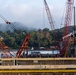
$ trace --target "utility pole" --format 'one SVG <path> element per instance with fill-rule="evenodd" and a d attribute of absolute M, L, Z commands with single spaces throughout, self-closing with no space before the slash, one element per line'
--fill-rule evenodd
<path fill-rule="evenodd" d="M 74 44 L 75 56 L 76 58 L 76 44 L 75 46 L 76 38 L 76 30 L 75 19 L 75 6 L 74 8 Z"/>

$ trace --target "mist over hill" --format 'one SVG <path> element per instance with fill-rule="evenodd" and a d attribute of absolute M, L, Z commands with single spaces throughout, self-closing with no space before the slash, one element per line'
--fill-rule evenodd
<path fill-rule="evenodd" d="M 24 26 L 20 23 L 15 22 L 11 24 L 6 25 L 8 24 L 0 24 L 0 35 L 3 39 L 3 41 L 5 44 L 7 46 L 14 49 L 19 49 L 23 40 L 27 34 L 30 34 L 29 44 L 29 48 L 35 47 L 33 48 L 38 48 L 39 46 L 48 48 L 48 47 L 52 46 L 55 39 L 54 38 L 54 31 L 50 31 L 48 28 L 40 29 L 29 28 L 26 26 Z M 55 32 L 57 36 L 55 37 L 57 42 L 58 41 L 63 37 L 64 30 L 64 26 L 63 28 L 57 29 L 56 28 Z M 73 32 L 74 31 L 74 27 L 72 25 L 70 28 L 70 32 Z M 16 29 L 18 30 L 14 30 L 14 28 Z"/>
<path fill-rule="evenodd" d="M 12 32 L 15 30 L 27 30 L 25 31 L 37 30 L 35 28 L 26 26 L 26 25 L 21 24 L 23 23 L 15 22 L 10 23 L 12 24 L 7 24 L 1 23 L 0 26 L 0 31 L 5 32 L 9 30 Z"/>

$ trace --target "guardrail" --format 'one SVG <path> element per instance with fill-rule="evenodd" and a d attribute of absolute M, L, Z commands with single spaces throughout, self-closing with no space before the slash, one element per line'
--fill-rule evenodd
<path fill-rule="evenodd" d="M 0 61 L 0 69 L 76 69 L 76 58 L 1 58 Z"/>

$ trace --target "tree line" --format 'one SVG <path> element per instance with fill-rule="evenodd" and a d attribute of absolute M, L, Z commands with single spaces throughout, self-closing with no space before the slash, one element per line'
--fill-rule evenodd
<path fill-rule="evenodd" d="M 42 29 L 29 31 L 23 30 L 14 30 L 13 32 L 9 31 L 4 32 L 0 31 L 0 36 L 3 37 L 3 41 L 5 44 L 7 46 L 13 49 L 17 49 L 20 48 L 21 45 L 24 38 L 25 38 L 26 34 L 30 34 L 29 45 L 28 44 L 29 48 L 35 47 L 33 48 L 46 47 L 47 48 L 51 46 L 51 44 L 52 46 L 55 41 L 59 41 L 62 37 L 63 33 L 63 29 L 58 30 L 60 29 L 55 30 L 55 32 L 57 36 L 58 37 L 54 36 L 54 34 L 55 36 L 54 31 L 51 31 L 47 28 L 44 29 L 40 30 Z"/>

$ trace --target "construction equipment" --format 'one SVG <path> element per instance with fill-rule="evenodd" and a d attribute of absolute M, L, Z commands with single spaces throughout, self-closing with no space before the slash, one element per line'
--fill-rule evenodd
<path fill-rule="evenodd" d="M 54 23 L 50 10 L 46 1 L 47 0 L 44 0 L 45 9 L 46 11 L 49 22 L 51 29 L 51 30 L 53 34 L 53 39 L 55 46 L 58 40 L 58 38 L 56 34 Z"/>
<path fill-rule="evenodd" d="M 69 31 L 70 28 L 69 28 L 71 24 L 72 16 L 73 7 L 74 3 L 74 0 L 67 0 L 66 13 L 65 14 L 64 27 L 64 36 L 68 34 L 69 34 L 70 29 Z"/>
<path fill-rule="evenodd" d="M 18 30 L 16 29 L 15 28 L 11 22 L 6 19 L 1 15 L 0 16 L 3 20 L 4 20 L 6 24 L 10 25 L 14 30 Z"/>
<path fill-rule="evenodd" d="M 65 16 L 64 25 L 64 34 L 63 32 L 64 35 L 62 36 L 65 36 L 70 33 L 70 28 L 69 28 L 71 24 L 72 14 L 73 7 L 74 1 L 75 0 L 67 0 L 66 12 Z M 45 7 L 48 18 L 51 28 L 51 30 L 54 30 L 55 29 L 52 17 L 50 10 L 47 4 L 46 0 L 44 0 Z M 68 42 L 69 38 L 70 37 L 66 38 L 68 39 L 62 40 L 63 46 L 62 44 L 62 49 L 59 49 L 60 53 L 60 54 L 62 57 L 65 56 L 67 51 L 66 52 L 67 47 L 69 40 Z M 56 44 L 56 39 L 57 37 L 55 31 L 53 31 L 54 36 L 53 34 L 55 42 Z"/>
<path fill-rule="evenodd" d="M 17 52 L 16 54 L 16 58 L 19 58 L 21 55 L 22 51 L 26 49 L 26 57 L 28 57 L 28 49 L 27 51 L 28 47 L 28 41 L 30 37 L 29 33 L 28 35 L 25 36 L 27 37 L 25 37 L 23 42 L 20 48 Z"/>
<path fill-rule="evenodd" d="M 3 43 L 3 39 L 1 37 L 0 40 L 0 45 L 1 55 L 4 57 L 5 56 L 5 57 L 9 58 L 11 54 L 11 58 L 13 56 L 10 52 L 10 50 L 8 46 L 7 46 Z M 3 55 L 4 55 L 4 56 L 3 56 Z"/>
<path fill-rule="evenodd" d="M 30 37 L 30 35 L 28 33 L 25 37 L 23 42 L 20 48 L 15 55 L 16 55 L 16 58 L 22 57 L 21 56 L 22 51 L 26 49 L 26 58 L 28 54 L 28 49 L 27 51 L 28 47 L 28 41 Z M 12 25 L 13 29 L 18 30 L 16 29 L 15 28 L 10 21 L 7 21 L 1 14 L 0 17 L 4 20 L 6 24 L 8 24 Z M 6 53 L 8 52 L 4 50 L 3 46 L 1 46 L 4 53 L 6 52 Z M 11 54 L 10 50 L 9 53 Z M 8 54 L 7 57 L 9 57 Z M 14 55 L 14 57 L 15 57 L 15 56 Z"/>
<path fill-rule="evenodd" d="M 72 54 L 70 50 L 71 50 L 71 44 L 74 45 L 74 37 L 72 37 L 72 35 L 70 37 L 68 41 L 68 44 L 66 48 L 66 50 L 64 55 L 64 57 L 71 56 L 70 54 Z M 70 51 L 70 52 L 69 52 Z M 72 56 L 73 56 L 73 55 Z"/>
<path fill-rule="evenodd" d="M 66 12 L 65 16 L 64 25 L 64 36 L 68 34 L 69 34 L 70 31 L 69 30 L 70 28 L 69 27 L 71 23 L 72 13 L 73 8 L 74 0 L 67 0 Z M 44 0 L 45 7 L 47 15 L 50 25 L 52 32 L 53 30 L 53 35 L 55 43 L 56 45 L 56 41 L 57 35 L 56 37 L 55 29 L 52 17 L 50 10 L 46 1 L 47 0 Z M 27 49 L 28 43 L 28 41 L 30 37 L 29 35 L 25 35 L 27 36 L 25 37 L 23 42 L 20 48 L 16 54 L 17 59 L 19 57 L 20 57 L 23 50 L 26 49 L 27 55 L 28 53 Z M 60 53 L 60 54 L 62 57 L 66 56 L 67 52 L 67 44 L 69 47 L 68 42 L 69 44 L 69 38 L 65 39 L 61 42 L 63 42 L 63 46 L 62 49 L 59 49 Z M 11 22 L 7 21 L 4 17 L 0 15 L 0 16 L 6 23 L 7 24 L 11 24 Z M 14 26 L 13 27 L 14 29 Z"/>
<path fill-rule="evenodd" d="M 64 31 L 63 36 L 65 36 L 69 34 L 70 32 L 70 27 L 72 18 L 72 14 L 74 2 L 74 0 L 67 0 L 66 13 L 65 14 L 64 27 Z M 67 55 L 65 55 L 67 51 L 67 47 L 69 42 L 69 37 L 68 37 L 66 38 L 62 41 L 63 43 L 63 47 L 61 51 L 60 49 L 60 53 L 62 57 L 65 56 Z"/>
<path fill-rule="evenodd" d="M 53 30 L 55 29 L 52 17 L 50 10 L 46 1 L 47 0 L 44 0 L 45 8 L 47 15 L 50 25 L 52 31 Z"/>

